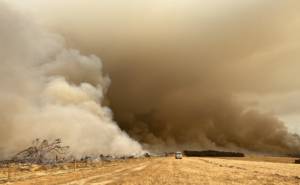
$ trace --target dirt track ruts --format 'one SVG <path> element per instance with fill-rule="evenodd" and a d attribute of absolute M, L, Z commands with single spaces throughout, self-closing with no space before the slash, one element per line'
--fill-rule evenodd
<path fill-rule="evenodd" d="M 218 185 L 227 184 L 251 184 L 255 185 L 260 184 L 300 184 L 300 165 L 284 163 L 258 162 L 250 161 L 231 160 L 214 158 L 185 158 L 181 160 L 176 160 L 172 157 L 166 158 L 140 159 L 114 163 L 109 165 L 81 170 L 74 172 L 52 175 L 50 174 L 39 178 L 29 179 L 13 183 L 17 185 L 28 185 L 32 184 L 45 185 L 63 184 L 68 185 L 100 185 L 111 184 L 140 185 L 146 185 L 159 184 L 163 185 L 178 184 L 214 184 Z"/>

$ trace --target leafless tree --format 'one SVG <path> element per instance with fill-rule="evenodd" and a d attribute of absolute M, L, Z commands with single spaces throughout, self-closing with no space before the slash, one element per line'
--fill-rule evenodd
<path fill-rule="evenodd" d="M 69 148 L 69 146 L 62 146 L 62 142 L 61 139 L 55 139 L 52 143 L 47 140 L 45 140 L 35 139 L 30 147 L 20 152 L 13 157 L 12 161 L 31 163 L 43 163 L 51 161 L 56 161 L 62 158 L 66 155 Z"/>

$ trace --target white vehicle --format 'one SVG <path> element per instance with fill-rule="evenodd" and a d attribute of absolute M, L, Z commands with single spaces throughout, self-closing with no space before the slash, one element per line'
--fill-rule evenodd
<path fill-rule="evenodd" d="M 183 156 L 181 152 L 176 152 L 175 155 L 175 159 L 182 159 Z"/>

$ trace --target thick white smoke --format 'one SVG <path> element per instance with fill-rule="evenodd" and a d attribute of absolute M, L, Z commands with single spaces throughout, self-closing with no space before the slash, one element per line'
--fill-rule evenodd
<path fill-rule="evenodd" d="M 71 146 L 71 152 L 76 155 L 93 154 L 130 154 L 142 152 L 141 146 L 118 127 L 112 118 L 112 113 L 110 109 L 101 104 L 110 82 L 109 78 L 102 74 L 102 64 L 99 58 L 95 56 L 82 56 L 79 51 L 66 48 L 63 40 L 60 36 L 49 33 L 14 11 L 5 4 L 0 3 L 0 97 L 0 158 L 5 158 L 14 154 L 27 145 L 35 138 L 51 139 L 60 138 L 67 144 Z"/>

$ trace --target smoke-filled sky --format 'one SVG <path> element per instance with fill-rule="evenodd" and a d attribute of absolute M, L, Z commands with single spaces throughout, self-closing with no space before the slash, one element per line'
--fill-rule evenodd
<path fill-rule="evenodd" d="M 138 154 L 142 152 L 142 148 L 140 144 L 132 139 L 124 132 L 118 126 L 112 119 L 111 110 L 102 103 L 110 82 L 109 78 L 102 73 L 102 61 L 94 55 L 84 56 L 77 50 L 66 47 L 63 38 L 59 35 L 48 32 L 26 17 L 4 3 L 0 2 L 0 116 L 0 159 L 8 158 L 29 146 L 31 142 L 36 138 L 52 140 L 60 138 L 70 147 L 70 154 L 78 157 L 95 154 L 108 154 L 121 155 Z"/>
<path fill-rule="evenodd" d="M 107 103 L 112 109 L 115 119 L 120 127 L 145 147 L 154 149 L 169 148 L 197 148 L 210 149 L 219 148 L 266 152 L 291 152 L 300 150 L 300 139 L 292 133 L 300 133 L 300 102 L 300 81 L 297 75 L 300 67 L 300 2 L 296 0 L 275 1 L 271 0 L 204 0 L 200 1 L 192 0 L 156 0 L 152 1 L 140 0 L 125 1 L 121 0 L 75 0 L 71 1 L 63 0 L 8 0 L 9 4 L 44 27 L 65 37 L 67 47 L 78 48 L 85 54 L 95 54 L 103 60 L 105 72 L 110 76 L 111 85 L 108 91 Z M 77 83 L 85 80 L 79 75 L 76 79 Z M 76 76 L 75 71 L 70 74 Z"/>

